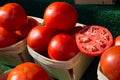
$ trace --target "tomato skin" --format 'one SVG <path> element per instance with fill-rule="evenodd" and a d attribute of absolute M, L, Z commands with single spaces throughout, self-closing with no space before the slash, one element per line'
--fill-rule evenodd
<path fill-rule="evenodd" d="M 18 35 L 16 35 L 16 34 L 11 32 L 7 30 L 2 27 L 0 27 L 0 48 L 3 48 L 11 45 L 14 44 L 19 41 Z"/>
<path fill-rule="evenodd" d="M 51 59 L 60 60 L 61 61 L 65 61 L 71 58 L 76 55 L 79 51 L 74 38 L 72 36 L 65 34 L 58 34 L 52 38 L 49 43 L 48 48 L 48 54 Z"/>
<path fill-rule="evenodd" d="M 120 80 L 120 64 L 119 66 L 120 62 L 120 46 L 114 46 L 110 48 L 105 51 L 102 55 L 100 59 L 100 64 L 101 70 L 106 77 L 108 77 L 109 80 Z"/>
<path fill-rule="evenodd" d="M 74 38 L 75 38 L 76 31 L 77 32 L 81 30 L 82 30 L 83 27 L 81 26 L 77 26 L 75 27 L 71 30 L 66 32 L 67 31 L 63 32 L 66 33 L 70 35 Z"/>
<path fill-rule="evenodd" d="M 114 43 L 114 45 L 117 45 L 115 46 L 120 45 L 120 35 L 116 37 Z"/>
<path fill-rule="evenodd" d="M 54 2 L 49 5 L 48 6 L 46 9 L 44 13 L 44 17 L 43 15 L 44 22 L 47 27 L 54 28 L 56 29 L 65 31 L 73 29 L 73 28 L 75 25 L 78 19 L 78 14 L 75 8 L 69 4 L 65 2 Z"/>
<path fill-rule="evenodd" d="M 28 35 L 28 34 L 32 28 L 38 25 L 40 25 L 40 23 L 35 20 L 35 19 L 31 17 L 27 17 L 27 21 L 28 20 L 25 26 L 23 26 L 25 27 L 19 30 L 14 32 L 17 34 L 23 39 L 27 37 Z"/>
<path fill-rule="evenodd" d="M 106 28 L 102 26 L 96 25 L 89 25 L 91 26 L 86 26 L 81 30 L 77 32 L 76 31 L 75 37 L 77 45 L 80 51 L 85 54 L 89 56 L 101 56 L 102 53 L 107 49 L 113 45 L 113 37 L 110 31 Z"/>
<path fill-rule="evenodd" d="M 34 50 L 38 52 L 43 52 L 47 50 L 48 44 L 50 40 L 54 35 L 54 32 L 53 34 L 54 30 L 53 32 L 52 30 L 47 28 L 48 27 L 44 27 L 40 25 L 39 25 L 35 27 L 29 32 L 27 39 L 27 44 Z"/>
<path fill-rule="evenodd" d="M 21 29 L 23 26 L 24 28 L 25 23 L 26 25 L 27 19 L 27 15 L 25 11 L 22 6 L 16 3 L 8 3 L 4 5 L 0 8 L 0 25 L 9 30 L 13 31 Z"/>
<path fill-rule="evenodd" d="M 20 64 L 13 69 L 8 75 L 7 80 L 51 80 L 49 76 L 45 70 L 40 66 L 34 63 L 30 62 L 26 62 L 21 64 Z"/>

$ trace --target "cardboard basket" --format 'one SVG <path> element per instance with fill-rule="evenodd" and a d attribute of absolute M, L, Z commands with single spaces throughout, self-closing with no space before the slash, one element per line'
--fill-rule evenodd
<path fill-rule="evenodd" d="M 35 62 L 36 63 L 42 66 L 52 77 L 57 79 L 60 80 L 80 80 L 80 79 L 88 67 L 91 62 L 92 62 L 93 58 L 94 57 L 90 57 L 83 54 L 79 52 L 78 54 L 69 60 L 67 61 L 61 61 L 53 60 L 42 55 L 41 55 L 33 50 L 28 46 L 27 46 L 29 54 L 32 56 Z"/>
<path fill-rule="evenodd" d="M 102 72 L 100 68 L 100 64 L 99 63 L 97 70 L 97 76 L 98 80 L 109 80 Z"/>
<path fill-rule="evenodd" d="M 11 66 L 15 66 L 21 63 L 28 61 L 32 61 L 32 57 L 28 54 L 26 43 L 27 45 L 26 40 L 25 38 L 24 40 L 22 40 L 10 46 L 4 48 L 0 48 L 0 64 L 5 64 Z"/>

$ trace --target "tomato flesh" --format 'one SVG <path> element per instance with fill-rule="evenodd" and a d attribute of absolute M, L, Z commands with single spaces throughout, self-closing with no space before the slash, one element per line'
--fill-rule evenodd
<path fill-rule="evenodd" d="M 113 43 L 113 39 L 112 35 L 109 30 L 104 27 L 95 25 L 90 25 L 92 26 L 86 26 L 81 30 L 77 32 L 75 36 L 77 45 L 79 46 L 77 47 L 81 50 L 80 51 L 90 56 L 100 56 L 104 50 L 105 50 L 110 47 Z"/>

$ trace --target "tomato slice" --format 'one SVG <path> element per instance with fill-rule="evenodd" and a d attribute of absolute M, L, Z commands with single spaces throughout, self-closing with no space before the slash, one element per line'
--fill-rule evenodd
<path fill-rule="evenodd" d="M 75 36 L 77 45 L 80 51 L 90 56 L 100 56 L 102 53 L 104 51 L 108 48 L 113 44 L 113 37 L 110 31 L 106 28 L 101 26 L 95 25 L 89 25 L 91 26 L 86 26 L 81 30 L 80 30 L 77 32 L 76 32 Z"/>

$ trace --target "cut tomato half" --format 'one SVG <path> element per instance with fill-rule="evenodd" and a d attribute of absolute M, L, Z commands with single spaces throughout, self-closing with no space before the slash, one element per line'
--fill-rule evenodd
<path fill-rule="evenodd" d="M 81 52 L 87 54 L 85 55 L 94 56 L 100 56 L 103 52 L 104 51 L 110 47 L 111 47 L 111 46 L 113 43 L 113 37 L 110 31 L 106 28 L 102 26 L 94 25 L 90 25 L 92 26 L 86 26 L 81 30 L 80 30 L 77 32 L 76 32 L 75 36 L 77 45 L 79 49 Z"/>

